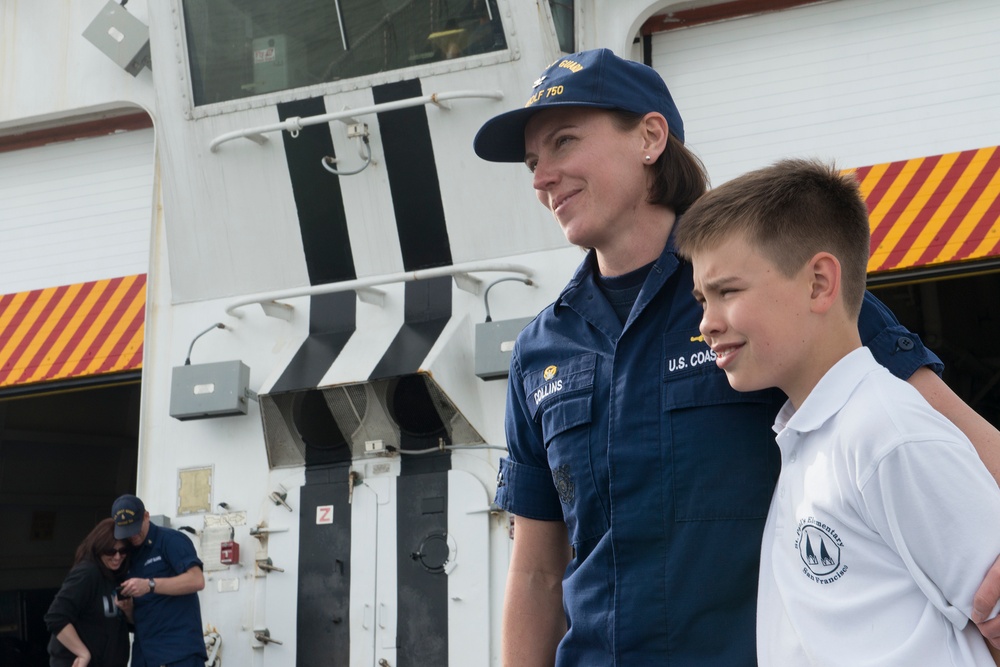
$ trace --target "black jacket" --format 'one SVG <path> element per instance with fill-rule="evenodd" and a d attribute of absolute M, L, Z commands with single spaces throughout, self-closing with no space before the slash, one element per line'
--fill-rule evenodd
<path fill-rule="evenodd" d="M 58 641 L 56 636 L 66 625 L 72 624 L 92 655 L 91 667 L 125 667 L 129 661 L 128 621 L 114 603 L 116 582 L 104 577 L 96 563 L 84 561 L 72 568 L 44 617 L 47 628 L 52 635 L 49 642 L 50 667 L 71 667 L 76 656 Z"/>

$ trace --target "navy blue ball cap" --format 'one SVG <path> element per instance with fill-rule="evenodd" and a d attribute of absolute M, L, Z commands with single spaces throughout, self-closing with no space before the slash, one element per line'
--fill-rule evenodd
<path fill-rule="evenodd" d="M 124 494 L 114 501 L 112 508 L 112 517 L 115 523 L 114 536 L 116 540 L 125 540 L 140 532 L 142 527 L 145 514 L 145 508 L 143 502 L 136 495 Z"/>
<path fill-rule="evenodd" d="M 503 113 L 487 121 L 480 129 L 473 142 L 475 151 L 484 160 L 499 162 L 520 162 L 524 160 L 524 131 L 529 118 L 540 110 L 559 107 L 586 107 L 604 109 L 617 109 L 644 115 L 650 112 L 659 112 L 665 117 L 671 133 L 683 143 L 684 137 L 683 122 L 664 81 L 654 69 L 637 62 L 620 58 L 608 49 L 594 49 L 562 57 L 546 69 L 534 83 L 532 94 L 523 108 Z"/>

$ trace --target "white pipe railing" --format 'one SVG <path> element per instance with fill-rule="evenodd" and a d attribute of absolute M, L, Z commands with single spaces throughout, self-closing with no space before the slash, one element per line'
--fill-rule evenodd
<path fill-rule="evenodd" d="M 240 138 L 247 138 L 261 145 L 267 141 L 266 133 L 288 131 L 295 137 L 304 127 L 336 121 L 350 120 L 359 116 L 431 104 L 444 108 L 451 108 L 443 102 L 454 99 L 480 98 L 499 100 L 503 98 L 503 92 L 498 90 L 488 91 L 464 90 L 438 93 L 351 109 L 347 109 L 337 112 L 307 117 L 291 117 L 281 122 L 224 133 L 212 140 L 209 147 L 211 152 L 216 152 L 221 144 Z"/>
<path fill-rule="evenodd" d="M 468 263 L 372 277 L 258 294 L 232 303 L 225 310 L 226 314 L 238 318 L 242 317 L 238 309 L 255 304 L 260 304 L 267 315 L 289 320 L 292 307 L 278 300 L 351 291 L 355 291 L 362 300 L 372 302 L 371 298 L 365 298 L 363 294 L 382 294 L 372 288 L 376 286 L 404 282 L 408 282 L 446 276 L 454 277 L 460 288 L 474 292 L 479 280 L 468 274 L 492 272 L 514 273 L 524 276 L 527 284 L 531 284 L 532 270 L 522 265 L 503 263 Z"/>

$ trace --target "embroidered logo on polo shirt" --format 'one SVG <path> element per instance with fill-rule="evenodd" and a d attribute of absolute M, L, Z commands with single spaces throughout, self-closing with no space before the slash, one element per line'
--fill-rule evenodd
<path fill-rule="evenodd" d="M 551 470 L 557 492 L 561 502 L 568 505 L 573 503 L 575 496 L 575 486 L 570 474 L 569 464 L 562 464 Z"/>
<path fill-rule="evenodd" d="M 803 563 L 802 573 L 808 578 L 818 584 L 832 584 L 846 574 L 848 566 L 842 563 L 842 553 L 844 544 L 834 528 L 812 517 L 800 520 L 796 532 L 796 545 Z"/>

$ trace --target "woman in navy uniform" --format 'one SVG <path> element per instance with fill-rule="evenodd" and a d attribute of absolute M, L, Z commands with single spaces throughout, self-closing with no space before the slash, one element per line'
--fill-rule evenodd
<path fill-rule="evenodd" d="M 486 161 L 524 162 L 533 173 L 533 188 L 571 243 L 590 250 L 561 295 L 519 334 L 511 363 L 506 421 L 509 456 L 501 461 L 496 502 L 517 518 L 504 605 L 502 654 L 504 665 L 595 666 L 657 664 L 730 667 L 756 664 L 754 616 L 760 539 L 780 463 L 771 426 L 784 397 L 775 391 L 734 392 L 698 332 L 702 311 L 692 296 L 691 267 L 676 255 L 670 239 L 674 222 L 705 190 L 707 180 L 700 162 L 684 146 L 683 122 L 664 82 L 654 70 L 601 49 L 565 56 L 541 73 L 525 106 L 487 121 L 476 136 L 473 148 Z M 980 446 L 998 434 L 940 382 L 940 360 L 869 293 L 858 324 L 865 344 L 896 375 L 912 382 Z"/>

